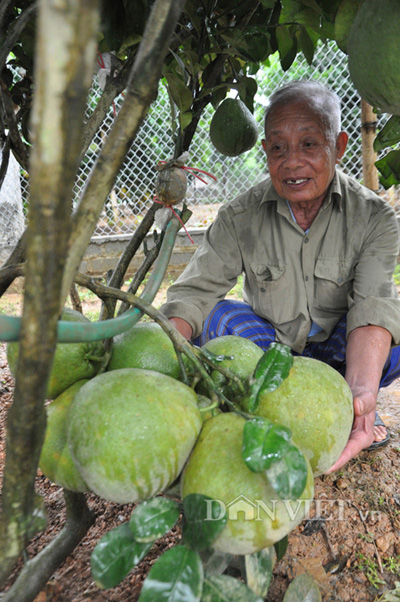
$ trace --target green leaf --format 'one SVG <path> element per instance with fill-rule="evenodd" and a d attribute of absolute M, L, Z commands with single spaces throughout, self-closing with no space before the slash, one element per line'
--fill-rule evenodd
<path fill-rule="evenodd" d="M 286 553 L 288 545 L 288 537 L 286 534 L 286 536 L 274 544 L 274 548 L 277 556 L 276 557 L 276 561 L 278 562 L 283 558 Z"/>
<path fill-rule="evenodd" d="M 264 417 L 256 417 L 244 423 L 243 436 L 242 457 L 247 466 L 254 472 L 260 472 L 271 467 L 272 464 L 282 459 L 291 445 L 291 431 L 286 427 L 279 425 L 275 425 Z"/>
<path fill-rule="evenodd" d="M 193 100 L 191 91 L 187 86 L 184 80 L 179 76 L 170 72 L 166 72 L 164 75 L 167 81 L 170 93 L 174 102 L 178 107 L 181 112 L 184 113 L 189 110 L 192 105 Z"/>
<path fill-rule="evenodd" d="M 201 594 L 203 585 L 203 567 L 198 553 L 183 546 L 176 546 L 166 551 L 157 560 L 153 566 L 144 582 L 138 602 L 199 602 L 201 598 Z"/>
<path fill-rule="evenodd" d="M 291 445 L 285 453 L 281 460 L 272 464 L 266 471 L 266 476 L 274 490 L 281 499 L 296 499 L 303 493 L 307 480 L 307 464 L 304 456 L 296 446 Z"/>
<path fill-rule="evenodd" d="M 252 27 L 251 29 L 250 26 L 243 36 L 245 36 L 246 48 L 241 50 L 245 52 L 251 61 L 256 62 L 262 61 L 266 59 L 269 55 L 271 51 L 271 48 L 269 40 L 269 35 L 266 34 L 265 29 L 263 32 L 259 31 L 252 31 Z"/>
<path fill-rule="evenodd" d="M 192 111 L 188 111 L 183 113 L 181 111 L 179 117 L 180 120 L 181 130 L 183 130 L 192 122 L 193 116 Z"/>
<path fill-rule="evenodd" d="M 120 583 L 135 565 L 141 561 L 150 549 L 153 542 L 144 544 L 136 542 L 128 523 L 127 522 L 114 528 L 104 535 L 97 544 L 94 549 L 91 556 L 91 567 L 93 579 L 99 587 L 104 589 L 113 587 Z"/>
<path fill-rule="evenodd" d="M 272 546 L 255 553 L 246 555 L 245 556 L 245 572 L 247 585 L 251 588 L 252 591 L 264 599 L 266 597 L 273 578 L 273 570 L 276 560 L 276 553 L 274 547 Z"/>
<path fill-rule="evenodd" d="M 152 542 L 166 534 L 175 524 L 179 518 L 180 510 L 179 505 L 171 499 L 164 497 L 156 497 L 137 505 L 133 511 L 129 523 L 129 525 L 137 542 L 143 543 Z"/>
<path fill-rule="evenodd" d="M 258 362 L 254 372 L 249 394 L 248 403 L 248 412 L 254 412 L 259 404 L 260 395 L 264 392 L 270 392 L 276 390 L 282 383 L 289 374 L 293 364 L 293 357 L 289 346 L 273 342 Z"/>
<path fill-rule="evenodd" d="M 280 60 L 283 71 L 287 71 L 292 64 L 296 56 L 297 52 L 297 39 L 292 33 L 291 27 L 283 25 L 279 25 L 276 29 L 276 38 L 279 52 Z"/>
<path fill-rule="evenodd" d="M 246 585 L 242 582 L 232 577 L 225 575 L 209 575 L 204 580 L 203 593 L 201 598 L 201 602 L 263 602 L 262 598 L 257 595 Z"/>
<path fill-rule="evenodd" d="M 301 0 L 301 3 L 306 6 L 312 9 L 320 15 L 322 14 L 322 12 L 321 8 L 318 4 L 316 0 Z"/>
<path fill-rule="evenodd" d="M 381 174 L 379 178 L 381 183 L 385 189 L 387 189 L 394 185 L 400 184 L 400 150 L 395 150 L 388 153 L 387 155 L 375 162 L 375 164 L 380 173 Z"/>
<path fill-rule="evenodd" d="M 388 147 L 400 142 L 400 116 L 395 115 L 391 116 L 384 126 L 379 132 L 375 138 L 373 146 L 375 151 L 379 152 Z"/>
<path fill-rule="evenodd" d="M 275 4 L 276 0 L 261 0 L 261 3 L 264 8 L 273 8 Z"/>
<path fill-rule="evenodd" d="M 317 585 L 313 578 L 309 574 L 303 573 L 295 578 L 290 584 L 283 599 L 283 602 L 322 602 L 321 594 Z"/>
<path fill-rule="evenodd" d="M 224 573 L 227 568 L 235 557 L 231 554 L 226 553 L 217 551 L 212 548 L 207 548 L 200 551 L 200 555 L 202 562 L 205 574 L 220 574 Z"/>
<path fill-rule="evenodd" d="M 183 499 L 183 511 L 184 515 L 183 532 L 184 541 L 191 549 L 198 550 L 203 550 L 211 546 L 211 545 L 222 531 L 227 523 L 227 516 L 226 509 L 221 507 L 218 501 L 201 494 L 190 494 Z"/>
<path fill-rule="evenodd" d="M 314 43 L 308 32 L 306 27 L 300 25 L 298 33 L 298 37 L 299 47 L 303 53 L 309 65 L 311 65 L 313 61 L 315 49 Z"/>

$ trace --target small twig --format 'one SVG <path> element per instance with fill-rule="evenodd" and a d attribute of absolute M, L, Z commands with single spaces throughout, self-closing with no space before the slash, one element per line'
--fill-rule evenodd
<path fill-rule="evenodd" d="M 326 526 L 325 521 L 323 521 L 321 528 L 322 531 L 324 536 L 325 540 L 327 546 L 332 559 L 333 560 L 335 560 L 337 556 L 333 547 L 331 543 L 329 535 Z"/>
<path fill-rule="evenodd" d="M 73 308 L 83 314 L 83 310 L 81 300 L 75 283 L 73 283 L 70 290 L 70 297 Z"/>
<path fill-rule="evenodd" d="M 159 252 L 159 249 L 156 245 L 149 250 L 144 259 L 141 265 L 136 272 L 127 291 L 130 293 L 135 294 L 150 268 L 153 264 L 157 257 Z M 121 303 L 117 316 L 123 313 L 128 309 L 129 305 L 126 303 Z"/>

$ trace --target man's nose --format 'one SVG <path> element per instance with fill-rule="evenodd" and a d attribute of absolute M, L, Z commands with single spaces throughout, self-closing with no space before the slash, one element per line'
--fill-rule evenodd
<path fill-rule="evenodd" d="M 286 149 L 285 158 L 285 164 L 292 168 L 297 166 L 303 164 L 304 160 L 304 156 L 300 147 L 295 146 L 291 147 L 290 146 Z"/>

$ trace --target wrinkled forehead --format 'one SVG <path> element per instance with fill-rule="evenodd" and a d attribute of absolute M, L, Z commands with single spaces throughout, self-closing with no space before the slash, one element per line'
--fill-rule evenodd
<path fill-rule="evenodd" d="M 312 130 L 321 132 L 327 137 L 330 128 L 326 121 L 323 111 L 319 110 L 317 106 L 309 101 L 301 100 L 295 100 L 277 104 L 271 108 L 266 117 L 265 124 L 265 133 L 267 137 L 279 131 L 288 119 L 295 120 L 299 127 L 305 131 L 311 131 Z"/>

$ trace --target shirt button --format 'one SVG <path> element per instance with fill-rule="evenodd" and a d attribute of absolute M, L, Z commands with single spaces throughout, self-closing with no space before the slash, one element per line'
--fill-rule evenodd
<path fill-rule="evenodd" d="M 261 292 L 265 292 L 266 289 L 263 287 L 261 287 L 260 290 Z"/>
<path fill-rule="evenodd" d="M 304 240 L 305 243 L 308 243 L 309 242 L 309 238 L 307 237 L 305 237 Z"/>
<path fill-rule="evenodd" d="M 343 282 L 343 278 L 341 277 L 340 276 L 337 280 L 337 281 L 339 284 Z"/>
<path fill-rule="evenodd" d="M 309 277 L 307 276 L 305 276 L 305 281 L 308 281 L 309 279 Z"/>

